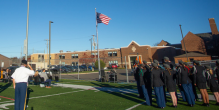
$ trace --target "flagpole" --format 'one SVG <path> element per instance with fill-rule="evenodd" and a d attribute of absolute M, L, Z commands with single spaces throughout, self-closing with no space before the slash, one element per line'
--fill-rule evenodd
<path fill-rule="evenodd" d="M 98 36 L 98 29 L 97 16 L 96 8 L 95 7 L 96 20 L 96 34 L 97 40 L 97 44 L 98 58 L 98 63 L 99 77 L 99 81 L 101 77 L 100 64 L 99 53 L 99 49 Z"/>

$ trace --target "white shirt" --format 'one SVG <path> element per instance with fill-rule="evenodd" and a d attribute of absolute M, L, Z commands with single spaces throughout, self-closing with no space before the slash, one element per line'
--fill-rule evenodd
<path fill-rule="evenodd" d="M 14 79 L 15 79 L 15 83 L 24 82 L 28 82 L 28 80 L 29 76 L 34 75 L 34 71 L 24 67 L 20 67 L 16 69 L 14 73 L 13 73 L 11 77 Z"/>

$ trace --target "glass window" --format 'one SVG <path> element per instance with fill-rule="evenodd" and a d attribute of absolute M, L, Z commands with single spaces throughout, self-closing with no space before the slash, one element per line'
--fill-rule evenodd
<path fill-rule="evenodd" d="M 59 55 L 59 59 L 61 59 L 61 55 Z"/>
<path fill-rule="evenodd" d="M 108 52 L 108 56 L 112 56 L 112 52 Z"/>
<path fill-rule="evenodd" d="M 65 66 L 65 62 L 62 62 L 62 65 Z"/>
<path fill-rule="evenodd" d="M 75 58 L 78 58 L 78 54 L 75 54 Z"/>
<path fill-rule="evenodd" d="M 193 62 L 194 60 L 194 58 L 190 58 L 190 62 Z"/>
<path fill-rule="evenodd" d="M 65 55 L 62 55 L 62 59 L 65 59 Z"/>
<path fill-rule="evenodd" d="M 117 56 L 117 52 L 115 50 L 113 53 L 113 56 Z"/>
<path fill-rule="evenodd" d="M 74 58 L 74 54 L 72 54 L 72 58 Z"/>

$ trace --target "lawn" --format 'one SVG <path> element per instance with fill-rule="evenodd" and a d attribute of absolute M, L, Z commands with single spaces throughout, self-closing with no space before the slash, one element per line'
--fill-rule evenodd
<path fill-rule="evenodd" d="M 45 88 L 42 88 L 38 85 L 29 85 L 28 89 L 28 93 L 27 95 L 29 99 L 27 102 L 28 106 L 27 110 L 83 110 L 124 110 L 139 104 L 140 103 L 144 102 L 144 99 L 140 99 L 136 97 L 138 95 L 134 93 L 126 93 L 114 92 L 104 91 L 86 90 L 69 88 L 57 87 L 53 87 L 49 89 Z M 10 104 L 7 106 L 5 106 L 11 110 L 15 109 L 14 108 L 13 103 L 14 103 L 13 98 L 14 100 L 14 90 L 11 83 L 0 83 L 1 90 L 0 91 L 1 100 L 0 101 L 0 107 L 1 107 L 2 104 Z M 135 84 L 123 84 L 105 83 L 101 83 L 93 81 L 86 81 L 66 80 L 62 80 L 61 84 L 62 83 L 70 84 L 85 85 L 104 87 L 125 88 L 129 88 L 136 89 Z M 201 109 L 201 110 L 208 109 L 219 109 L 219 106 L 213 105 L 217 102 L 211 101 L 210 103 L 210 107 L 205 107 L 201 106 L 202 102 L 196 102 L 196 103 L 195 107 L 188 107 L 185 102 L 179 101 L 179 104 L 177 109 L 192 109 L 196 110 Z M 135 110 L 149 109 L 152 110 L 157 109 L 155 99 L 153 99 L 153 106 L 140 105 L 132 109 Z M 167 102 L 167 107 L 164 109 L 174 109 L 176 108 L 168 107 L 172 105 L 171 101 L 170 103 L 170 98 L 168 98 L 169 102 Z M 0 109 L 1 110 L 5 110 L 1 108 Z"/>

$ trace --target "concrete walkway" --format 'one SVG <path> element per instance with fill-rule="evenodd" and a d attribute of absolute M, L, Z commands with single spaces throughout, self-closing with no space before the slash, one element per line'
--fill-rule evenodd
<path fill-rule="evenodd" d="M 128 89 L 118 88 L 102 87 L 89 86 L 81 85 L 69 84 L 55 83 L 57 84 L 52 84 L 52 86 L 62 87 L 71 88 L 79 89 L 88 90 L 94 90 L 96 92 L 101 91 L 114 92 L 129 93 L 138 93 L 137 89 Z M 215 97 L 213 95 L 209 95 L 209 100 L 214 100 L 215 102 Z M 179 94 L 177 95 L 181 97 L 181 94 L 180 93 L 176 93 Z M 202 95 L 198 94 L 198 97 L 201 98 L 201 96 Z M 166 94 L 169 95 L 168 91 Z M 154 92 L 153 93 L 154 95 Z"/>

